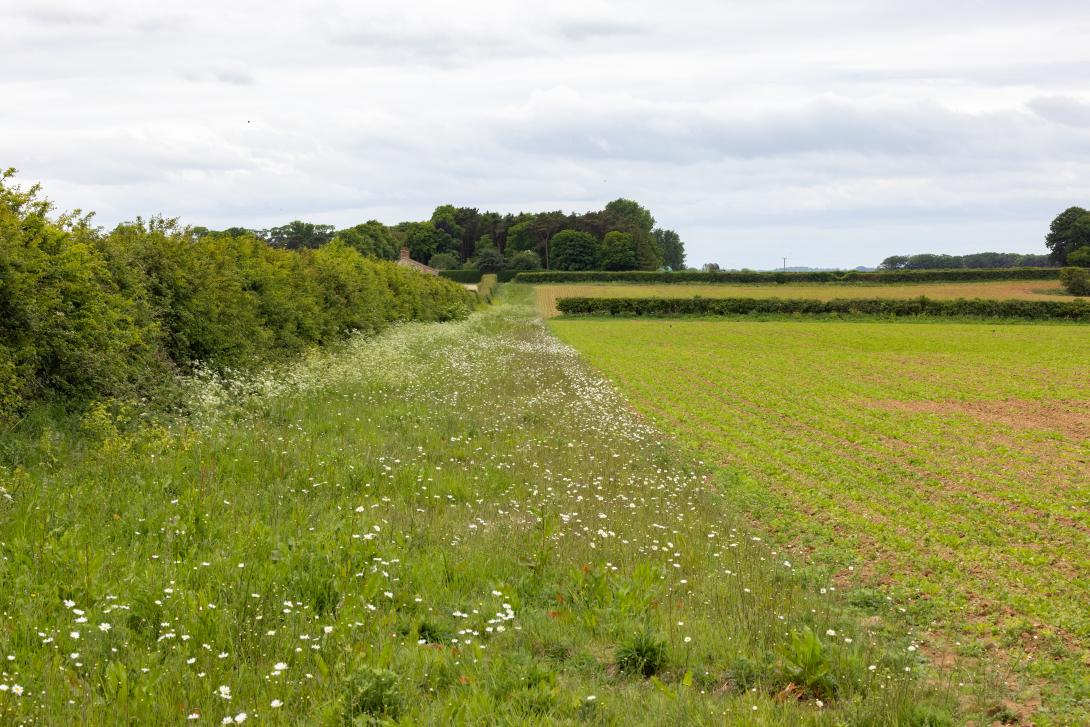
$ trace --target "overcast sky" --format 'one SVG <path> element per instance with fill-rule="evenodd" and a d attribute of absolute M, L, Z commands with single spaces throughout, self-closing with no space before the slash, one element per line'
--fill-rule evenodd
<path fill-rule="evenodd" d="M 818 266 L 872 265 L 897 252 L 1041 251 L 1050 218 L 1070 204 L 1090 205 L 1090 3 L 1043 0 L 781 1 L 463 2 L 203 2 L 0 0 L 0 166 L 15 166 L 24 182 L 40 181 L 60 207 L 95 210 L 102 226 L 159 212 L 193 225 L 266 227 L 296 218 L 345 226 L 376 217 L 386 223 L 425 218 L 444 202 L 500 211 L 595 209 L 620 196 L 636 199 L 686 242 L 691 266 L 714 260 L 726 267 Z"/>

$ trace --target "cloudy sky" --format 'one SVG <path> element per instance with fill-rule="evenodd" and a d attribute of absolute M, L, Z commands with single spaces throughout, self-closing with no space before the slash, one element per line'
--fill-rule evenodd
<path fill-rule="evenodd" d="M 691 265 L 714 260 L 727 267 L 818 266 L 873 265 L 895 252 L 1041 251 L 1049 219 L 1070 204 L 1090 205 L 1090 3 L 1052 0 L 882 0 L 648 1 L 295 2 L 84 0 L 0 0 L 0 167 L 15 166 L 24 182 L 40 181 L 60 207 L 94 209 L 103 225 L 158 212 L 200 225 L 265 227 L 297 218 L 344 226 L 375 217 L 385 222 L 426 218 L 440 202 L 498 210 L 593 210 L 619 195 L 637 199 L 686 242 Z"/>

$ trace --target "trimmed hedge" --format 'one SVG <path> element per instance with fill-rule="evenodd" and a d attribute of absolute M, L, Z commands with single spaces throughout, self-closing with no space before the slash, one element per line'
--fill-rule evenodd
<path fill-rule="evenodd" d="M 438 272 L 441 277 L 447 278 L 463 284 L 475 284 L 479 283 L 485 274 L 478 270 L 469 270 L 459 269 L 457 270 L 445 270 Z M 515 278 L 520 272 L 516 270 L 504 270 L 495 274 L 499 282 L 509 282 Z"/>
<path fill-rule="evenodd" d="M 810 299 L 754 298 L 608 298 L 568 297 L 557 300 L 557 309 L 568 315 L 659 316 L 719 316 L 765 314 L 797 314 L 810 315 L 833 314 L 893 317 L 923 316 L 928 317 L 974 317 L 1037 320 L 1065 320 L 1090 322 L 1090 303 L 1082 301 L 991 300 L 983 299 L 936 300 L 923 297 L 911 299 L 837 299 L 825 301 Z"/>
<path fill-rule="evenodd" d="M 638 283 L 864 283 L 946 282 L 1004 280 L 1054 280 L 1059 278 L 1059 268 L 1003 268 L 994 269 L 904 270 L 867 272 L 861 271 L 772 272 L 742 271 L 699 272 L 693 271 L 660 272 L 656 271 L 551 271 L 521 272 L 515 278 L 516 282 L 533 284 L 540 283 L 580 283 L 603 282 Z"/>
<path fill-rule="evenodd" d="M 481 282 L 477 284 L 477 301 L 483 303 L 491 303 L 495 291 L 498 286 L 498 281 L 497 274 L 486 274 L 482 276 Z"/>

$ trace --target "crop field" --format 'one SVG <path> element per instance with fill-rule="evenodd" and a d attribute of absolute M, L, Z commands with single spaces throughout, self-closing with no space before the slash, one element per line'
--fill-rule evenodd
<path fill-rule="evenodd" d="M 1041 724 L 1086 724 L 1090 718 L 1090 424 L 1090 339 L 1085 328 L 1072 326 L 908 323 L 557 319 L 549 327 L 608 376 L 640 412 L 716 468 L 713 485 L 772 538 L 829 567 L 843 587 L 894 595 L 928 634 L 920 647 L 938 663 L 984 663 L 1005 676 L 1009 716 Z"/>
<path fill-rule="evenodd" d="M 1074 300 L 1074 297 L 1066 295 L 1058 281 L 999 281 L 868 285 L 864 284 L 790 284 L 776 285 L 754 284 L 546 284 L 533 286 L 538 307 L 544 317 L 557 316 L 556 300 L 565 297 L 677 297 L 812 298 L 825 300 L 837 298 L 911 298 L 923 296 L 942 299 L 972 298 L 1045 300 Z"/>
<path fill-rule="evenodd" d="M 0 724 L 29 724 L 483 724 L 946 725 L 1001 704 L 994 685 L 923 658 L 923 632 L 904 618 L 897 600 L 854 601 L 827 574 L 760 538 L 736 512 L 736 503 L 707 472 L 633 412 L 604 379 L 546 331 L 525 292 L 517 305 L 503 304 L 458 323 L 403 325 L 371 339 L 362 336 L 263 373 L 226 380 L 206 374 L 187 382 L 184 412 L 172 416 L 102 405 L 67 427 L 33 420 L 0 442 Z"/>

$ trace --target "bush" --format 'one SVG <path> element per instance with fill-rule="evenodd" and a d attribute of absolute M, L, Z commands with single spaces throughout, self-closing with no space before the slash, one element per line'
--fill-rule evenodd
<path fill-rule="evenodd" d="M 1070 295 L 1083 296 L 1090 295 L 1090 270 L 1082 267 L 1066 267 L 1061 270 L 1060 277 L 1061 283 Z"/>
<path fill-rule="evenodd" d="M 748 271 L 600 271 L 552 270 L 536 272 L 521 272 L 515 277 L 518 283 L 542 283 L 618 282 L 635 283 L 780 283 L 877 283 L 945 282 L 1001 280 L 1056 280 L 1059 273 L 1058 268 L 1003 268 L 997 269 L 904 270 L 866 272 L 860 271 L 770 272 Z"/>
<path fill-rule="evenodd" d="M 525 250 L 516 253 L 512 256 L 507 266 L 508 269 L 515 271 L 522 271 L 539 270 L 541 267 L 541 261 L 540 257 L 536 252 L 529 250 Z"/>
<path fill-rule="evenodd" d="M 570 315 L 673 316 L 708 316 L 760 314 L 783 315 L 805 314 L 810 315 L 871 315 L 889 317 L 922 316 L 1002 318 L 1033 320 L 1065 320 L 1090 322 L 1090 304 L 1082 301 L 989 300 L 979 299 L 934 300 L 923 297 L 911 299 L 838 299 L 823 301 L 814 299 L 748 298 L 597 298 L 571 297 L 558 299 L 557 307 L 560 312 Z"/>
<path fill-rule="evenodd" d="M 437 253 L 430 258 L 428 265 L 433 268 L 439 270 L 450 270 L 459 267 L 459 261 L 457 257 L 450 253 Z"/>

